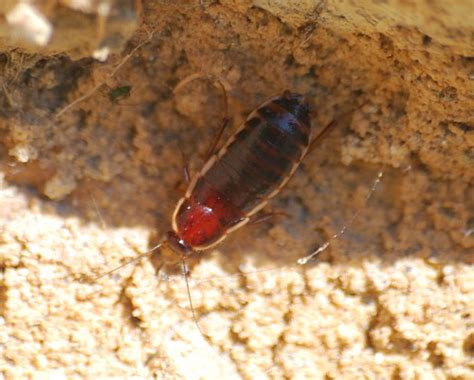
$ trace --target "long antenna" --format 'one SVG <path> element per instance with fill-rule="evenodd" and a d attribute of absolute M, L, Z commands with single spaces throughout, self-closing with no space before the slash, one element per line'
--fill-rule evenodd
<path fill-rule="evenodd" d="M 193 320 L 194 320 L 196 326 L 200 333 L 202 337 L 205 337 L 200 327 L 196 316 L 194 307 L 193 305 L 191 293 L 188 278 L 188 268 L 184 259 L 183 257 L 182 262 L 182 269 L 185 280 L 187 291 L 188 300 L 191 308 Z"/>
<path fill-rule="evenodd" d="M 309 255 L 305 257 L 298 259 L 297 264 L 304 265 L 310 260 L 317 255 L 325 250 L 334 240 L 338 238 L 345 233 L 347 229 L 351 226 L 358 217 L 363 207 L 359 207 L 353 215 L 349 222 L 342 227 L 338 232 L 333 235 L 322 245 L 316 250 Z M 365 199 L 366 204 L 372 196 L 381 180 L 383 175 L 383 167 L 379 172 L 370 190 Z"/>
<path fill-rule="evenodd" d="M 163 242 L 164 241 L 162 241 L 155 246 L 149 250 L 130 260 L 116 267 L 111 270 L 101 274 L 93 278 L 92 277 L 92 282 L 96 282 L 96 281 L 113 273 L 114 273 L 119 270 L 128 265 L 139 261 L 162 246 Z M 81 279 L 81 282 L 85 282 L 85 279 Z"/>

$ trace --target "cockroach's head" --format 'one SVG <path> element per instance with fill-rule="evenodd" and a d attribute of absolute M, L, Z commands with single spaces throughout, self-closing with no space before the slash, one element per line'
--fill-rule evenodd
<path fill-rule="evenodd" d="M 193 249 L 186 244 L 174 231 L 169 231 L 166 236 L 166 240 L 167 244 L 175 254 L 179 256 L 182 259 L 188 257 L 193 253 Z"/>

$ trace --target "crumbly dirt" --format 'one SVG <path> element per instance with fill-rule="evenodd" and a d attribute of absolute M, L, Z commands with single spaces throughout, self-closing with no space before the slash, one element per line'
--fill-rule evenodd
<path fill-rule="evenodd" d="M 393 1 L 116 1 L 106 14 L 100 2 L 40 1 L 20 10 L 28 22 L 12 12 L 20 2 L 11 0 L 0 6 L 0 11 L 0 123 L 0 369 L 4 378 L 310 379 L 474 379 L 474 14 L 471 1 L 417 2 Z M 191 264 L 189 284 L 201 333 L 194 323 L 180 267 L 160 271 L 160 253 L 95 281 L 90 279 L 152 248 L 170 226 L 170 216 L 183 191 L 182 151 L 196 173 L 224 113 L 222 90 L 210 80 L 180 81 L 200 76 L 219 78 L 226 88 L 232 127 L 225 132 L 227 137 L 260 102 L 287 89 L 307 95 L 313 107 L 315 129 L 337 120 L 333 131 L 308 155 L 292 180 L 270 207 L 290 215 L 239 230 Z M 348 231 L 307 266 L 296 265 L 297 259 L 310 253 L 349 222 Z M 364 201 L 381 169 L 384 176 L 369 202 Z"/>

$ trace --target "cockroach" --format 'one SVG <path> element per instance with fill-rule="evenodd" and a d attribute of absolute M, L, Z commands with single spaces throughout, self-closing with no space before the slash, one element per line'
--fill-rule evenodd
<path fill-rule="evenodd" d="M 172 231 L 167 232 L 166 241 L 175 253 L 184 258 L 217 245 L 231 233 L 248 223 L 259 219 L 258 212 L 264 208 L 270 199 L 277 195 L 295 172 L 308 150 L 312 141 L 312 132 L 309 103 L 302 95 L 286 91 L 279 95 L 268 100 L 254 110 L 236 133 L 232 135 L 224 145 L 207 160 L 200 171 L 192 179 L 184 196 L 178 202 L 172 217 Z"/>
<path fill-rule="evenodd" d="M 254 110 L 243 124 L 227 141 L 220 149 L 215 149 L 227 122 L 227 95 L 222 83 L 218 82 L 224 92 L 225 116 L 219 132 L 208 153 L 208 158 L 199 172 L 190 181 L 187 168 L 184 175 L 189 181 L 185 195 L 179 200 L 172 216 L 171 224 L 172 228 L 158 244 L 146 252 L 112 270 L 95 277 L 96 280 L 112 273 L 133 262 L 138 261 L 164 245 L 168 245 L 181 261 L 183 265 L 183 271 L 187 276 L 186 259 L 194 254 L 217 245 L 231 233 L 250 222 L 256 223 L 267 218 L 272 214 L 257 215 L 266 205 L 271 198 L 278 194 L 294 173 L 310 148 L 334 123 L 327 125 L 317 137 L 313 138 L 309 104 L 304 96 L 286 90 L 280 95 L 269 99 Z M 191 80 L 186 79 L 184 83 L 197 79 L 192 76 Z"/>
<path fill-rule="evenodd" d="M 272 214 L 258 214 L 267 204 L 269 200 L 278 194 L 295 172 L 306 155 L 320 138 L 335 124 L 334 120 L 327 125 L 314 138 L 310 112 L 310 106 L 306 98 L 302 95 L 285 90 L 281 95 L 270 98 L 250 113 L 243 125 L 234 133 L 220 149 L 216 149 L 219 140 L 228 121 L 227 112 L 227 95 L 223 83 L 217 81 L 224 94 L 225 116 L 219 132 L 209 150 L 207 159 L 199 172 L 190 181 L 187 169 L 184 174 L 189 184 L 184 196 L 177 203 L 171 221 L 172 228 L 156 246 L 128 262 L 96 277 L 95 280 L 112 273 L 133 262 L 138 261 L 164 245 L 168 245 L 183 265 L 183 271 L 187 276 L 186 259 L 199 252 L 212 248 L 221 242 L 230 234 L 250 222 L 255 223 L 269 218 Z M 358 216 L 359 210 L 353 216 L 349 223 L 311 254 L 298 260 L 298 264 L 304 264 L 329 246 L 330 242 L 345 232 L 348 227 Z M 196 79 L 201 78 L 202 74 L 194 74 L 178 84 L 175 90 Z M 370 198 L 381 179 L 384 170 L 381 170 L 366 199 Z"/>
<path fill-rule="evenodd" d="M 314 145 L 335 123 L 331 121 L 314 139 L 310 113 L 310 105 L 304 96 L 286 90 L 280 95 L 269 99 L 251 112 L 244 123 L 227 141 L 222 148 L 211 154 L 201 169 L 190 182 L 185 194 L 177 203 L 172 218 L 172 230 L 167 233 L 164 241 L 183 261 L 195 253 L 214 247 L 221 242 L 231 233 L 248 223 L 267 219 L 271 214 L 257 214 L 267 205 L 268 201 L 279 193 L 294 173 L 308 152 Z M 344 233 L 358 215 L 359 209 L 347 224 L 314 252 L 297 261 L 302 265 L 328 247 L 331 241 Z M 382 177 L 383 169 L 379 174 L 367 197 L 371 196 Z M 225 93 L 224 87 L 220 84 Z"/>

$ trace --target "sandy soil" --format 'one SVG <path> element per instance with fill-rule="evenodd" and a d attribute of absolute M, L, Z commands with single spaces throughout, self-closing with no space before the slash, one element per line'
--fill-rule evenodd
<path fill-rule="evenodd" d="M 105 2 L 39 1 L 30 5 L 11 0 L 0 6 L 0 143 L 0 369 L 4 379 L 30 378 L 335 379 L 474 379 L 474 14 L 472 1 L 417 2 L 397 1 L 179 1 L 120 1 L 108 9 Z M 193 320 L 180 268 L 157 271 L 162 259 L 158 254 L 94 282 L 89 279 L 150 249 L 170 227 L 170 216 L 183 191 L 181 150 L 188 158 L 195 173 L 224 113 L 222 91 L 209 80 L 198 79 L 172 90 L 183 80 L 196 73 L 220 79 L 227 89 L 232 127 L 225 132 L 228 136 L 259 103 L 287 88 L 307 95 L 314 109 L 313 124 L 319 129 L 335 118 L 337 126 L 304 161 L 299 171 L 270 208 L 287 212 L 290 216 L 242 229 L 193 263 L 189 283 L 201 334 Z M 295 263 L 333 235 L 360 210 L 360 215 L 345 234 L 306 266 Z M 364 201 L 380 169 L 385 175 L 369 202 Z"/>

